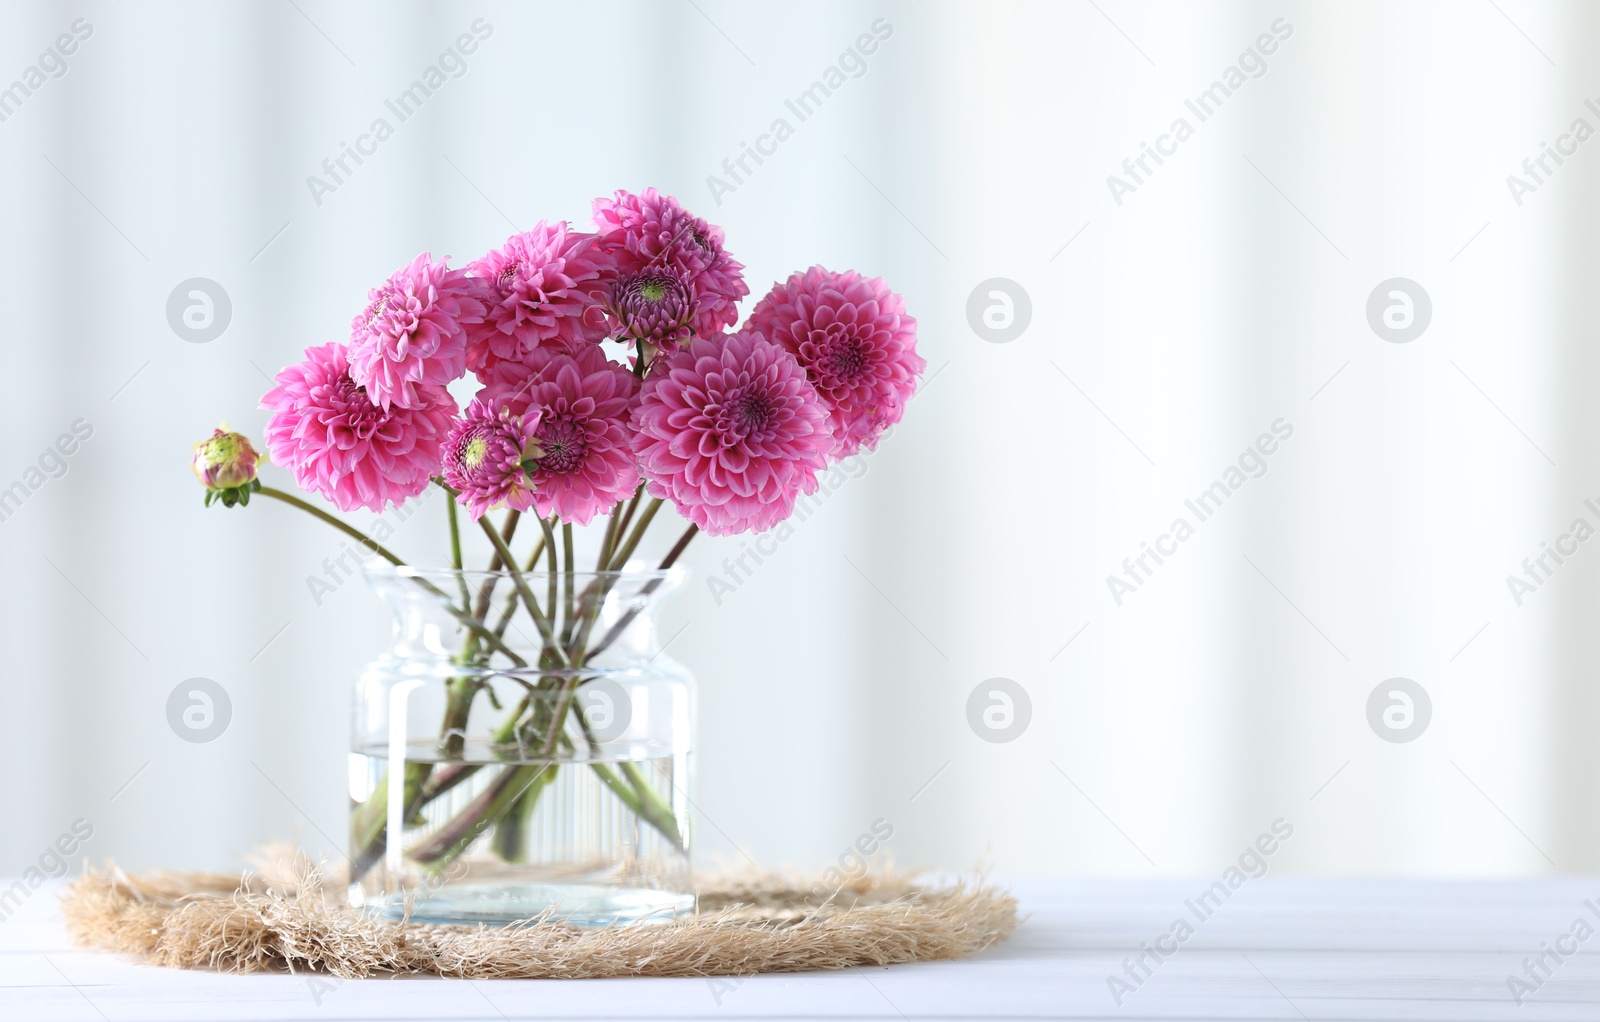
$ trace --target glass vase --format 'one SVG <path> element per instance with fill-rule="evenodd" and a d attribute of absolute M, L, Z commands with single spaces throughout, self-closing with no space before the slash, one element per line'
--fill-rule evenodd
<path fill-rule="evenodd" d="M 661 599 L 682 582 L 682 570 L 633 572 L 484 572 L 399 568 L 380 562 L 366 568 L 367 580 L 394 615 L 394 643 L 357 681 L 350 767 L 350 903 L 380 915 L 443 923 L 502 924 L 544 916 L 584 926 L 671 920 L 695 910 L 690 872 L 689 775 L 695 692 L 692 675 L 662 652 L 653 615 Z"/>

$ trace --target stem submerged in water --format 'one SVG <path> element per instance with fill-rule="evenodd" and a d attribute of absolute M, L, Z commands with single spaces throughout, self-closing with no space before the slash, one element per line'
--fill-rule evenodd
<path fill-rule="evenodd" d="M 547 763 L 535 766 L 506 766 L 491 784 L 467 807 L 447 824 L 421 844 L 407 850 L 406 857 L 436 872 L 446 867 L 506 814 L 519 798 L 536 798 L 539 792 L 552 781 L 558 768 L 555 763 Z"/>

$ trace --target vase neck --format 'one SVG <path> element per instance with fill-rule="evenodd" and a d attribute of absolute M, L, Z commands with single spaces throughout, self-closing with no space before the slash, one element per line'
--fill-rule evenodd
<path fill-rule="evenodd" d="M 368 583 L 389 609 L 395 623 L 390 655 L 399 659 L 439 661 L 488 669 L 567 670 L 584 667 L 616 667 L 647 663 L 662 652 L 654 618 L 662 600 L 682 583 L 683 570 L 640 572 L 523 573 L 395 568 L 386 564 L 367 568 Z"/>

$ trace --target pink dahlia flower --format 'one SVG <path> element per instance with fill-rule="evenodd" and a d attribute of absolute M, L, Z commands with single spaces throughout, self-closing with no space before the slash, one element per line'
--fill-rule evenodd
<path fill-rule="evenodd" d="M 724 251 L 722 230 L 691 214 L 672 197 L 661 195 L 652 187 L 639 195 L 618 190 L 612 199 L 594 199 L 593 214 L 601 246 L 616 260 L 619 274 L 669 270 L 689 285 L 696 304 L 691 324 L 696 334 L 706 337 L 736 323 L 738 302 L 750 292 L 742 277 L 743 266 Z"/>
<path fill-rule="evenodd" d="M 332 343 L 306 349 L 306 361 L 282 369 L 275 378 L 278 385 L 264 396 L 262 407 L 272 411 L 264 436 L 272 461 L 289 469 L 302 489 L 320 493 L 342 511 L 364 507 L 376 512 L 422 492 L 440 468 L 443 442 L 451 426 L 457 405 L 443 386 L 413 385 L 414 407 L 384 409 L 373 403 L 367 391 L 352 379 L 345 346 Z"/>
<path fill-rule="evenodd" d="M 610 331 L 599 302 L 606 289 L 600 278 L 612 263 L 597 247 L 595 235 L 572 232 L 565 221 L 552 225 L 542 221 L 531 230 L 511 236 L 502 247 L 471 263 L 470 272 L 480 281 L 487 310 L 482 322 L 469 326 L 467 334 L 467 365 L 481 376 L 499 360 L 519 361 L 536 349 L 547 346 L 569 351 L 604 340 Z"/>
<path fill-rule="evenodd" d="M 582 525 L 636 491 L 640 479 L 630 448 L 628 429 L 630 405 L 639 384 L 632 374 L 607 358 L 596 345 L 569 354 L 538 348 L 523 363 L 501 362 L 492 368 L 475 402 L 506 411 L 526 422 L 532 417 L 537 425 L 529 435 L 538 452 L 525 462 L 534 505 L 541 518 L 556 514 L 564 521 Z"/>
<path fill-rule="evenodd" d="M 464 417 L 455 423 L 445 444 L 443 473 L 450 486 L 460 492 L 459 501 L 476 521 L 492 509 L 503 505 L 519 511 L 528 511 L 533 505 L 533 490 L 524 463 L 542 453 L 534 437 L 541 418 L 537 408 L 519 417 L 502 405 L 497 410 L 495 402 L 474 400 Z"/>
<path fill-rule="evenodd" d="M 684 516 L 712 536 L 764 530 L 787 518 L 800 494 L 814 492 L 834 441 L 827 428 L 828 413 L 793 355 L 748 329 L 738 333 L 695 339 L 657 364 L 646 379 L 634 415 L 634 448 L 652 496 L 671 500 Z"/>
<path fill-rule="evenodd" d="M 834 454 L 845 458 L 862 448 L 874 449 L 881 432 L 898 421 L 927 363 L 915 351 L 915 320 L 906 314 L 904 300 L 878 279 L 867 279 L 852 271 L 833 273 L 817 265 L 778 284 L 754 307 L 746 325 L 794 353 L 831 414 L 832 430 L 840 443 Z"/>
<path fill-rule="evenodd" d="M 353 320 L 348 356 L 353 378 L 385 409 L 395 406 L 411 408 L 428 406 L 430 399 L 420 388 L 447 385 L 466 372 L 466 326 L 481 322 L 484 312 L 480 285 L 460 270 L 451 270 L 443 260 L 435 262 L 425 252 L 390 277 L 382 287 L 370 290 L 368 307 Z"/>
<path fill-rule="evenodd" d="M 695 309 L 692 289 L 680 276 L 668 270 L 647 270 L 621 276 L 614 285 L 608 306 L 626 338 L 647 343 L 660 350 L 672 350 L 692 335 L 691 319 Z"/>

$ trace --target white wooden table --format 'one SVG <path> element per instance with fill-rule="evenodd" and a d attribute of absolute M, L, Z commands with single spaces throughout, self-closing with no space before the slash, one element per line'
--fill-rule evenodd
<path fill-rule="evenodd" d="M 1600 878 L 1499 882 L 1335 881 L 1268 878 L 1249 881 L 1203 922 L 1188 907 L 1210 881 L 1053 881 L 1015 884 L 1026 918 L 1016 937 L 974 961 L 737 980 L 464 981 L 418 978 L 341 982 L 302 975 L 235 976 L 160 970 L 72 947 L 61 929 L 52 890 L 42 890 L 0 926 L 0 1021 L 17 1022 L 60 1020 L 284 1020 L 715 1019 L 1259 1019 L 1600 1020 Z M 1194 928 L 1171 957 L 1145 956 L 1151 975 L 1128 980 L 1123 962 L 1172 931 L 1180 917 Z M 1517 1005 L 1506 980 L 1546 947 L 1550 978 Z M 1120 1007 L 1107 983 L 1110 975 L 1125 979 Z M 1586 940 L 1571 937 L 1580 918 L 1596 930 Z M 1557 955 L 1558 938 L 1576 954 Z"/>

